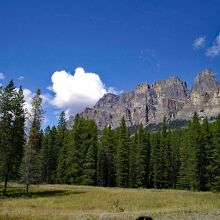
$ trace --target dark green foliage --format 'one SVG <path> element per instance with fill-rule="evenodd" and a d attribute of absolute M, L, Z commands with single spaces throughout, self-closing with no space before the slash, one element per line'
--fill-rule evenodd
<path fill-rule="evenodd" d="M 201 135 L 201 127 L 199 121 L 198 115 L 199 114 L 195 113 L 190 123 L 187 131 L 186 140 L 181 150 L 181 160 L 180 158 L 181 163 L 181 167 L 179 179 L 179 184 L 182 188 L 186 188 L 196 190 L 200 189 L 200 180 L 202 175 L 202 171 L 200 166 L 202 166 L 202 147 L 201 140 L 202 142 Z"/>
<path fill-rule="evenodd" d="M 130 144 L 129 161 L 129 187 L 135 188 L 136 186 L 137 188 L 137 177 L 138 173 L 137 160 L 137 131 L 130 139 Z"/>
<path fill-rule="evenodd" d="M 128 130 L 125 123 L 124 116 L 121 121 L 120 126 L 118 130 L 117 139 L 116 160 L 116 180 L 117 186 L 122 187 L 126 187 L 128 186 L 129 174 L 129 135 Z"/>
<path fill-rule="evenodd" d="M 162 188 L 169 188 L 172 186 L 171 181 L 172 177 L 171 174 L 172 169 L 171 168 L 171 156 L 172 154 L 170 144 L 170 132 L 168 132 L 168 127 L 166 119 L 166 117 L 164 117 L 163 123 L 161 127 L 161 135 L 160 148 L 161 162 L 162 180 L 161 184 Z"/>
<path fill-rule="evenodd" d="M 69 139 L 68 144 L 67 142 L 68 148 L 66 162 L 67 165 L 66 170 L 66 178 L 68 182 L 80 184 L 82 180 L 81 178 L 83 174 L 83 163 L 85 158 L 85 154 L 86 152 L 84 148 L 83 150 L 84 137 L 85 136 L 84 123 L 83 119 L 78 115 L 77 114 L 74 120 L 74 124 L 72 130 L 71 130 Z"/>
<path fill-rule="evenodd" d="M 150 169 L 150 158 L 151 150 L 149 133 L 145 130 L 144 129 L 142 125 L 141 125 L 137 132 L 137 136 L 136 155 L 137 153 L 136 162 L 137 171 L 136 176 L 136 181 L 137 187 L 149 187 L 150 185 L 151 170 Z"/>
<path fill-rule="evenodd" d="M 97 167 L 97 153 L 98 135 L 98 131 L 96 123 L 92 120 L 88 120 L 86 121 L 85 122 L 85 128 L 87 131 L 87 136 L 85 137 L 85 141 L 82 147 L 86 149 L 86 155 L 85 160 L 83 164 L 83 174 L 82 183 L 86 185 L 96 185 L 97 183 L 97 171 L 96 173 Z"/>
<path fill-rule="evenodd" d="M 178 176 L 178 188 L 183 189 L 190 189 L 190 179 L 189 174 L 190 166 L 190 162 L 189 160 L 191 152 L 190 146 L 188 144 L 187 134 L 188 132 L 189 131 L 186 130 L 182 131 L 182 137 L 183 135 L 182 141 L 180 144 L 180 155 L 179 159 L 180 165 Z"/>
<path fill-rule="evenodd" d="M 24 154 L 21 167 L 21 176 L 23 181 L 25 181 L 26 187 L 26 193 L 28 196 L 29 192 L 29 185 L 32 183 L 39 183 L 41 180 L 41 172 L 42 164 L 40 150 L 41 152 L 42 140 L 42 134 L 40 129 L 41 127 L 41 123 L 43 119 L 43 114 L 41 93 L 39 89 L 37 89 L 36 93 L 32 100 L 31 106 L 31 110 L 28 117 L 29 119 L 29 126 L 30 126 L 27 140 L 25 146 L 24 150 Z"/>
<path fill-rule="evenodd" d="M 220 191 L 220 116 L 219 114 L 215 123 L 214 122 L 213 133 L 213 148 L 211 148 L 210 157 L 210 161 L 208 169 L 209 171 L 209 184 L 212 190 L 219 191 Z"/>
<path fill-rule="evenodd" d="M 171 166 L 171 176 L 170 174 L 171 182 L 170 180 L 171 186 L 172 188 L 176 188 L 177 184 L 177 180 L 179 172 L 180 164 L 180 148 L 182 141 L 183 143 L 182 131 L 178 130 L 171 132 L 169 132 L 170 146 L 171 150 L 171 154 L 169 158 L 170 158 Z"/>
<path fill-rule="evenodd" d="M 58 134 L 56 127 L 52 127 L 52 129 L 48 126 L 45 130 L 43 138 L 41 151 L 42 169 L 42 181 L 45 183 L 55 183 L 56 181 L 56 177 L 57 163 L 59 148 L 58 150 L 57 139 L 57 132 Z"/>
<path fill-rule="evenodd" d="M 153 186 L 156 188 L 162 188 L 162 175 L 163 177 L 162 168 L 162 155 L 160 139 L 160 133 L 153 133 L 151 136 L 151 143 L 152 147 L 151 160 L 152 169 L 153 177 Z"/>
<path fill-rule="evenodd" d="M 167 122 L 168 126 L 171 130 L 182 129 L 187 127 L 189 123 L 189 121 L 187 120 L 174 119 L 176 120 L 172 120 Z M 146 129 L 149 131 L 160 131 L 161 129 L 161 127 L 163 123 L 157 123 L 159 124 L 151 123 L 147 125 Z M 137 129 L 135 126 L 132 130 L 136 131 Z"/>
<path fill-rule="evenodd" d="M 62 111 L 59 117 L 57 131 L 56 144 L 58 152 L 57 161 L 56 180 L 57 183 L 66 183 L 68 182 L 67 175 L 67 164 L 68 146 L 67 142 L 68 144 L 69 133 L 66 127 L 66 122 L 65 113 L 63 112 Z"/>
<path fill-rule="evenodd" d="M 114 186 L 115 182 L 115 150 L 116 142 L 114 134 L 110 126 L 104 128 L 98 147 L 97 164 L 97 177 L 98 185 L 103 186 Z"/>
<path fill-rule="evenodd" d="M 82 118 L 77 114 L 74 120 L 74 124 L 67 144 L 68 146 L 67 159 L 66 161 L 67 165 L 66 169 L 67 171 L 66 175 L 67 181 L 71 183 L 86 184 L 90 185 L 92 184 L 96 184 L 97 180 L 96 176 L 97 176 L 96 170 L 97 166 L 97 152 L 98 136 L 98 132 L 97 127 L 94 121 L 90 120 L 86 120 Z"/>
<path fill-rule="evenodd" d="M 208 118 L 206 117 L 203 122 L 201 129 L 201 142 L 199 154 L 199 165 L 198 163 L 199 169 L 199 179 L 200 185 L 199 189 L 203 191 L 210 189 L 211 180 L 210 177 L 211 174 L 209 169 L 210 165 L 210 158 L 211 152 L 213 148 L 213 142 L 212 144 L 213 139 L 212 138 L 212 134 L 208 120 Z"/>
<path fill-rule="evenodd" d="M 4 182 L 4 190 L 3 194 L 6 194 L 7 184 L 9 178 L 14 179 L 14 180 L 18 178 L 18 171 L 22 156 L 23 151 L 24 139 L 24 124 L 25 120 L 24 103 L 23 91 L 21 87 L 18 91 L 17 91 L 12 80 L 5 88 L 0 88 L 0 170 L 1 178 Z"/>

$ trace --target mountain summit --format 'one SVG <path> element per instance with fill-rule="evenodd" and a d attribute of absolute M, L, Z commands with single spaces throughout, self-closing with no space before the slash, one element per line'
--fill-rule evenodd
<path fill-rule="evenodd" d="M 145 126 L 151 123 L 160 123 L 165 115 L 169 120 L 180 119 L 190 119 L 196 110 L 201 118 L 206 116 L 210 117 L 215 116 L 220 112 L 220 85 L 211 69 L 206 69 L 196 76 L 191 90 L 188 89 L 186 83 L 177 77 L 173 76 L 165 80 L 158 81 L 152 84 L 143 83 L 138 85 L 134 91 L 124 93 L 120 95 L 116 95 L 111 93 L 105 94 L 96 104 L 93 108 L 87 108 L 80 114 L 83 118 L 94 119 L 98 125 L 99 129 L 103 129 L 106 125 L 110 125 L 114 128 L 118 127 L 121 119 L 124 116 L 127 126 L 134 126 L 142 124 Z"/>

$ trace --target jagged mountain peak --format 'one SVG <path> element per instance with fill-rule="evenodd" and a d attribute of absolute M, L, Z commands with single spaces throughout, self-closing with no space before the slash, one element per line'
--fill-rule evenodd
<path fill-rule="evenodd" d="M 209 68 L 205 69 L 200 73 L 197 75 L 194 81 L 194 84 L 192 88 L 192 91 L 196 90 L 197 91 L 201 91 L 209 93 L 209 92 L 217 90 L 219 87 L 219 82 L 218 82 L 216 77 L 213 71 Z"/>
<path fill-rule="evenodd" d="M 213 81 L 217 82 L 216 76 L 215 75 L 213 71 L 211 70 L 213 69 L 207 68 L 205 69 L 195 77 L 194 84 L 200 84 L 205 81 Z"/>
<path fill-rule="evenodd" d="M 167 79 L 156 82 L 152 84 L 142 83 L 137 85 L 136 90 L 118 95 L 110 93 L 106 94 L 97 102 L 93 108 L 88 108 L 80 114 L 82 117 L 95 120 L 100 130 L 104 128 L 106 125 L 110 125 L 114 128 L 119 126 L 121 118 L 124 116 L 127 126 L 134 126 L 142 124 L 145 126 L 151 123 L 157 123 L 163 120 L 164 114 L 169 120 L 180 119 L 190 119 L 194 112 L 197 111 L 201 117 L 208 116 L 216 116 L 220 111 L 220 87 L 215 75 L 211 69 L 205 69 L 196 77 L 195 82 L 190 92 L 185 82 L 178 77 L 172 76 Z"/>
<path fill-rule="evenodd" d="M 100 99 L 99 100 L 95 105 L 94 108 L 101 108 L 101 107 L 106 105 L 110 105 L 116 102 L 116 100 L 119 96 L 115 94 L 111 93 L 108 93 L 104 94 L 104 96 Z"/>

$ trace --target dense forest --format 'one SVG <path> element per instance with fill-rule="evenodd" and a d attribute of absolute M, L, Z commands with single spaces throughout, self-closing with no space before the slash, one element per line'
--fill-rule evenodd
<path fill-rule="evenodd" d="M 124 118 L 121 119 L 120 127 L 114 130 L 109 125 L 100 134 L 94 121 L 84 119 L 76 115 L 72 129 L 68 130 L 66 126 L 65 112 L 60 114 L 57 126 L 41 129 L 44 112 L 42 108 L 42 100 L 39 88 L 32 100 L 31 110 L 27 112 L 24 108 L 24 98 L 22 88 L 16 88 L 12 80 L 7 86 L 1 87 L 0 94 L 0 182 L 4 183 L 3 195 L 7 193 L 7 186 L 9 181 L 17 181 L 25 184 L 26 193 L 29 194 L 29 185 L 42 183 L 55 184 L 79 184 L 99 186 L 119 187 L 168 188 L 204 191 L 220 191 L 220 115 L 211 124 L 206 117 L 201 123 L 197 113 L 195 113 L 187 128 L 171 130 L 168 125 L 165 117 L 158 132 L 149 132 L 141 124 L 133 134 L 127 127 Z"/>

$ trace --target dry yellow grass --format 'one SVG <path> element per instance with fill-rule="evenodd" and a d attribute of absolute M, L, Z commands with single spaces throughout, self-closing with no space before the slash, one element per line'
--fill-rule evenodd
<path fill-rule="evenodd" d="M 50 220 L 51 219 L 106 219 L 133 219 L 142 214 L 148 215 L 156 219 L 208 219 L 215 220 L 220 219 L 220 193 L 202 192 L 194 192 L 175 190 L 129 189 L 80 186 L 60 185 L 48 185 L 32 186 L 32 198 L 26 198 L 21 196 L 20 186 L 12 183 L 13 193 L 10 197 L 4 198 L 0 198 L 0 220 L 11 219 L 15 220 L 44 219 Z"/>

